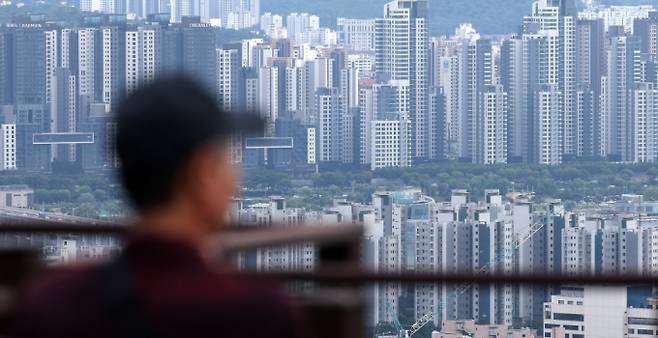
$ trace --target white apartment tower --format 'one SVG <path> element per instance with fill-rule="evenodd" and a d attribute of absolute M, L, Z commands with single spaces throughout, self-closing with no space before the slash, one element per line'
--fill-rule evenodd
<path fill-rule="evenodd" d="M 494 77 L 493 71 L 494 67 L 491 41 L 486 39 L 472 40 L 464 40 L 458 55 L 460 76 L 459 87 L 459 111 L 457 115 L 458 135 L 457 141 L 459 157 L 470 160 L 475 163 L 483 163 L 482 154 L 483 139 L 482 135 L 484 118 L 482 108 L 482 94 L 488 86 L 493 85 Z"/>
<path fill-rule="evenodd" d="M 636 61 L 639 59 L 640 49 L 639 41 L 633 37 L 611 37 L 607 58 L 607 75 L 603 81 L 601 103 L 602 113 L 605 124 L 605 153 L 620 161 L 635 161 L 632 150 L 631 134 L 633 126 L 631 118 L 633 107 L 630 107 L 629 92 L 634 89 L 634 73 Z"/>
<path fill-rule="evenodd" d="M 652 227 L 653 228 L 642 229 L 641 231 L 642 263 L 642 271 L 644 275 L 651 276 L 658 276 L 658 228 Z"/>
<path fill-rule="evenodd" d="M 96 49 L 96 40 L 98 39 L 97 28 L 85 28 L 78 31 L 78 82 L 79 94 L 81 97 L 85 97 L 90 101 L 94 101 L 96 92 L 95 83 L 95 77 L 101 75 L 96 73 L 96 60 L 95 56 L 98 51 Z"/>
<path fill-rule="evenodd" d="M 461 151 L 459 147 L 460 143 L 461 134 L 460 130 L 461 106 L 462 101 L 460 97 L 461 70 L 460 63 L 461 59 L 459 55 L 448 55 L 442 57 L 439 64 L 439 81 L 444 90 L 445 102 L 445 121 L 446 155 L 448 158 L 455 159 Z"/>
<path fill-rule="evenodd" d="M 136 30 L 126 32 L 125 52 L 126 56 L 125 62 L 126 80 L 126 93 L 130 94 L 140 87 L 154 81 L 160 70 L 159 53 L 160 38 L 159 31 L 155 28 L 149 28 L 141 27 Z"/>
<path fill-rule="evenodd" d="M 54 97 L 53 89 L 56 76 L 56 69 L 60 66 L 59 61 L 59 33 L 56 29 L 51 31 L 45 31 L 45 48 L 46 56 L 45 69 L 46 73 L 45 82 L 46 86 L 45 91 L 45 104 L 49 105 Z"/>
<path fill-rule="evenodd" d="M 479 116 L 482 120 L 481 128 L 477 131 L 476 135 L 478 145 L 476 154 L 478 163 L 492 164 L 507 163 L 507 117 L 508 113 L 507 106 L 507 94 L 499 84 L 495 86 L 488 86 L 482 93 Z"/>
<path fill-rule="evenodd" d="M 581 121 L 577 116 L 576 103 L 576 20 L 577 12 L 574 0 L 538 0 L 533 3 L 531 15 L 524 17 L 523 23 L 524 39 L 543 39 L 544 43 L 540 72 L 544 72 L 537 78 L 539 82 L 532 85 L 556 85 L 557 90 L 562 93 L 561 105 L 559 121 L 561 125 L 558 129 L 557 141 L 561 146 L 559 157 L 563 154 L 576 154 L 578 146 L 578 131 Z M 541 158 L 534 158 L 535 162 L 543 163 Z"/>
<path fill-rule="evenodd" d="M 428 158 L 429 140 L 428 134 L 429 126 L 428 100 L 429 70 L 429 46 L 427 12 L 428 0 L 395 0 L 384 5 L 384 17 L 375 20 L 375 70 L 377 79 L 381 81 L 396 80 L 404 80 L 409 81 L 410 89 L 409 140 L 408 145 L 411 158 Z"/>
<path fill-rule="evenodd" d="M 216 49 L 217 63 L 217 98 L 221 109 L 225 111 L 232 111 L 237 112 L 239 103 L 240 71 L 241 70 L 238 50 L 234 49 Z"/>
<path fill-rule="evenodd" d="M 375 19 L 354 19 L 338 18 L 337 21 L 339 43 L 349 48 L 354 51 L 366 51 L 370 52 L 375 50 Z"/>
<path fill-rule="evenodd" d="M 221 19 L 222 25 L 224 27 L 232 29 L 244 29 L 258 24 L 260 19 L 260 0 L 219 0 L 218 13 L 210 13 L 210 17 Z"/>
<path fill-rule="evenodd" d="M 171 22 L 176 23 L 181 22 L 181 18 L 185 16 L 191 16 L 199 14 L 199 1 L 191 0 L 170 0 L 170 18 Z"/>
<path fill-rule="evenodd" d="M 0 149 L 2 152 L 0 155 L 0 160 L 1 170 L 16 170 L 16 124 L 0 124 Z"/>
<path fill-rule="evenodd" d="M 101 100 L 109 107 L 115 107 L 118 103 L 119 98 L 123 95 L 122 90 L 122 83 L 126 75 L 121 73 L 121 57 L 120 52 L 125 46 L 125 35 L 119 27 L 105 27 L 101 28 L 102 48 L 102 74 L 103 80 L 102 85 Z"/>
<path fill-rule="evenodd" d="M 319 120 L 319 128 L 318 139 L 319 161 L 326 162 L 340 162 L 342 158 L 342 141 L 341 136 L 343 124 L 343 118 L 341 109 L 342 103 L 342 98 L 336 88 L 319 88 L 316 92 L 315 102 L 317 115 Z"/>
<path fill-rule="evenodd" d="M 359 158 L 360 164 L 370 164 L 371 156 L 371 123 L 373 119 L 374 108 L 373 97 L 373 88 L 370 86 L 361 86 L 359 90 L 359 107 L 360 111 L 359 122 Z"/>
<path fill-rule="evenodd" d="M 656 321 L 658 314 L 656 306 L 657 298 L 649 296 L 639 302 L 632 298 L 637 291 L 627 286 L 604 286 L 591 285 L 583 287 L 563 287 L 560 294 L 551 296 L 550 302 L 544 303 L 545 314 L 543 322 L 545 337 L 552 338 L 575 337 L 599 337 L 603 338 L 622 337 L 636 338 L 643 337 L 655 337 L 658 329 Z"/>
<path fill-rule="evenodd" d="M 373 120 L 371 123 L 371 139 L 370 143 L 371 147 L 370 152 L 371 157 L 370 162 L 371 169 L 375 169 L 387 167 L 407 167 L 411 163 L 402 148 L 404 144 L 404 134 L 406 130 L 407 121 L 403 119 L 393 119 L 391 120 Z"/>
<path fill-rule="evenodd" d="M 593 234 L 585 228 L 581 227 L 566 227 L 562 233 L 562 248 L 559 249 L 562 251 L 562 273 L 566 275 L 588 275 L 594 273 L 594 246 L 593 248 L 594 241 Z"/>
<path fill-rule="evenodd" d="M 278 15 L 267 12 L 260 16 L 260 29 L 265 32 L 265 34 L 273 38 L 287 38 L 287 31 L 283 27 L 283 19 L 281 15 Z"/>
<path fill-rule="evenodd" d="M 257 96 L 258 103 L 257 108 L 261 115 L 267 122 L 267 133 L 271 135 L 274 131 L 274 125 L 279 115 L 279 100 L 283 98 L 279 98 L 279 68 L 269 66 L 260 68 L 257 79 L 258 83 Z M 247 102 L 251 101 L 249 97 Z"/>
<path fill-rule="evenodd" d="M 519 38 L 512 38 L 503 42 L 501 49 L 500 69 L 501 71 L 501 83 L 504 87 L 507 93 L 508 111 L 508 127 L 507 131 L 508 143 L 508 156 L 520 159 L 524 157 L 528 152 L 528 115 L 523 111 L 525 92 L 523 85 L 524 69 L 523 65 L 524 45 L 524 40 Z"/>
<path fill-rule="evenodd" d="M 653 83 L 638 83 L 632 95 L 632 113 L 631 117 L 632 123 L 631 131 L 632 135 L 632 153 L 633 161 L 637 163 L 642 162 L 656 162 L 658 155 L 658 89 L 655 88 Z"/>
<path fill-rule="evenodd" d="M 294 12 L 289 14 L 286 18 L 286 26 L 288 38 L 298 40 L 302 37 L 302 35 L 311 31 L 316 31 L 320 29 L 320 20 L 318 16 L 305 13 L 298 13 Z"/>
<path fill-rule="evenodd" d="M 122 14 L 126 13 L 127 5 L 126 0 L 80 0 L 80 10 L 87 12 L 98 12 L 110 14 Z"/>
<path fill-rule="evenodd" d="M 546 85 L 539 89 L 535 94 L 535 133 L 534 142 L 536 142 L 536 158 L 540 164 L 556 165 L 562 163 L 563 146 L 560 135 L 562 134 L 562 93 L 558 90 L 557 85 Z"/>

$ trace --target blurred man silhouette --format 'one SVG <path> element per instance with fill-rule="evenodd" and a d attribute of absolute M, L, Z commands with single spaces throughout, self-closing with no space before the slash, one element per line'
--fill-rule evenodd
<path fill-rule="evenodd" d="M 117 118 L 117 149 L 121 162 L 120 174 L 126 191 L 138 214 L 134 235 L 118 258 L 103 266 L 73 267 L 53 271 L 39 279 L 29 289 L 19 310 L 13 337 L 178 337 L 296 337 L 298 321 L 284 296 L 268 285 L 219 274 L 215 265 L 211 270 L 204 258 L 207 241 L 223 226 L 231 198 L 236 191 L 239 174 L 231 162 L 229 140 L 234 133 L 258 131 L 263 127 L 262 121 L 254 116 L 228 114 L 217 109 L 213 97 L 192 81 L 183 77 L 173 77 L 158 81 L 137 91 L 120 106 Z"/>

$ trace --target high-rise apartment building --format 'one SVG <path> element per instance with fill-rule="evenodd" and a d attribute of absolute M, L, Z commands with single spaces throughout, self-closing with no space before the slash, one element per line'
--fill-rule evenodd
<path fill-rule="evenodd" d="M 0 124 L 0 170 L 13 170 L 17 169 L 16 158 L 16 124 Z"/>
<path fill-rule="evenodd" d="M 343 124 L 342 112 L 341 108 L 343 99 L 339 92 L 336 88 L 319 88 L 316 92 L 316 96 L 315 101 L 317 114 L 319 122 L 318 144 L 319 160 L 326 162 L 341 162 L 342 146 L 341 132 Z"/>
<path fill-rule="evenodd" d="M 298 13 L 290 13 L 286 18 L 286 26 L 288 38 L 293 39 L 299 39 L 302 34 L 312 31 L 320 29 L 320 20 L 318 16 L 307 13 Z"/>
<path fill-rule="evenodd" d="M 384 17 L 375 20 L 375 71 L 378 81 L 399 80 L 409 81 L 410 95 L 409 104 L 410 108 L 409 115 L 408 151 L 412 160 L 418 158 L 424 159 L 428 157 L 429 145 L 428 147 L 429 114 L 428 110 L 429 70 L 428 48 L 429 44 L 426 0 L 396 0 L 386 4 L 384 8 Z"/>
<path fill-rule="evenodd" d="M 637 163 L 648 162 L 655 162 L 658 158 L 658 91 L 653 83 L 637 83 L 633 91 L 630 103 L 632 112 L 630 117 L 631 123 L 630 129 L 631 133 L 630 141 L 631 145 L 630 149 L 632 161 Z"/>
<path fill-rule="evenodd" d="M 596 286 L 587 286 L 583 287 L 562 287 L 560 294 L 552 296 L 550 302 L 545 303 L 544 336 L 552 338 L 577 337 L 640 337 L 655 336 L 658 326 L 654 319 L 658 316 L 657 300 L 652 296 L 652 287 Z"/>
<path fill-rule="evenodd" d="M 154 81 L 161 72 L 162 42 L 162 36 L 161 29 L 157 27 L 150 28 L 146 27 L 141 27 L 136 30 L 132 30 L 126 31 L 125 54 L 126 52 L 125 68 L 126 72 L 125 79 L 126 93 L 129 94 L 140 87 Z"/>
<path fill-rule="evenodd" d="M 16 121 L 16 144 L 17 148 L 16 159 L 16 166 L 21 169 L 44 169 L 48 162 L 48 151 L 45 147 L 34 145 L 32 139 L 34 133 L 45 132 L 50 128 L 49 108 L 46 102 L 47 73 L 46 68 L 47 63 L 46 34 L 42 24 L 25 24 L 18 27 L 12 31 L 12 43 L 10 49 L 11 56 L 14 61 L 12 69 L 13 102 Z"/>
<path fill-rule="evenodd" d="M 601 157 L 606 155 L 603 149 L 602 130 L 604 126 L 601 116 L 602 106 L 601 107 L 602 79 L 606 69 L 604 46 L 604 29 L 602 20 L 578 20 L 576 28 L 576 92 L 575 115 L 578 122 L 575 134 L 576 155 L 584 157 Z"/>
<path fill-rule="evenodd" d="M 406 130 L 407 120 L 402 119 L 378 120 L 371 121 L 370 131 L 371 135 L 370 144 L 370 165 L 372 170 L 387 167 L 406 167 L 410 165 L 409 160 L 403 147 L 404 145 L 404 138 Z"/>
<path fill-rule="evenodd" d="M 99 31 L 95 28 L 84 28 L 79 30 L 77 35 L 78 39 L 77 44 L 78 48 L 77 52 L 78 58 L 78 85 L 80 97 L 88 102 L 95 102 L 99 97 L 99 84 L 102 79 L 99 69 L 102 58 L 99 57 L 101 49 Z"/>
<path fill-rule="evenodd" d="M 476 163 L 483 163 L 482 150 L 484 138 L 482 138 L 484 115 L 483 93 L 486 87 L 493 85 L 494 76 L 493 71 L 493 58 L 490 40 L 481 39 L 476 41 L 467 40 L 463 42 L 459 56 L 459 62 L 461 77 L 459 83 L 460 109 L 457 116 L 458 132 L 458 153 L 460 158 Z"/>
<path fill-rule="evenodd" d="M 181 22 L 182 18 L 186 16 L 192 16 L 199 15 L 199 1 L 191 0 L 170 0 L 170 18 L 171 22 L 176 23 Z"/>
<path fill-rule="evenodd" d="M 520 162 L 527 159 L 528 133 L 528 115 L 523 108 L 527 105 L 524 101 L 526 92 L 523 86 L 524 82 L 524 48 L 525 44 L 524 40 L 518 37 L 514 37 L 503 41 L 501 48 L 500 65 L 499 63 L 500 75 L 500 82 L 507 94 L 507 156 L 510 163 Z"/>
<path fill-rule="evenodd" d="M 216 92 L 219 105 L 222 110 L 237 112 L 240 106 L 239 102 L 241 101 L 240 84 L 241 79 L 240 58 L 239 51 L 236 49 L 217 49 L 217 88 Z"/>
<path fill-rule="evenodd" d="M 79 120 L 78 111 L 77 78 L 70 68 L 57 68 L 53 89 L 53 98 L 50 105 L 51 117 L 51 127 L 49 131 L 59 133 L 69 133 L 77 131 Z M 52 145 L 51 160 L 57 160 L 71 162 L 76 162 L 78 153 L 76 145 L 61 145 Z"/>
<path fill-rule="evenodd" d="M 233 29 L 244 29 L 258 24 L 260 19 L 260 0 L 219 0 L 218 12 L 216 16 L 215 16 L 213 7 L 218 3 L 209 2 L 212 4 L 210 9 L 211 17 L 221 19 L 222 27 Z"/>
<path fill-rule="evenodd" d="M 281 38 L 287 38 L 287 30 L 284 29 L 283 21 L 283 17 L 280 15 L 269 13 L 271 12 L 267 12 L 260 16 L 260 29 L 265 32 L 265 34 L 271 37 L 276 39 Z"/>
<path fill-rule="evenodd" d="M 605 145 L 606 153 L 610 159 L 621 161 L 632 161 L 631 139 L 632 131 L 632 109 L 628 95 L 629 91 L 633 90 L 636 80 L 634 76 L 640 50 L 639 38 L 627 36 L 610 37 L 607 59 L 608 63 L 602 96 L 602 116 L 605 127 Z"/>
<path fill-rule="evenodd" d="M 479 122 L 476 128 L 475 136 L 476 140 L 475 157 L 477 163 L 493 164 L 502 163 L 507 163 L 507 127 L 508 105 L 508 98 L 501 85 L 484 87 L 481 95 L 477 118 Z"/>
<path fill-rule="evenodd" d="M 216 60 L 215 33 L 212 27 L 207 24 L 196 22 L 191 22 L 182 25 L 181 29 L 182 45 L 181 49 L 174 51 L 182 54 L 182 72 L 198 81 L 210 92 L 214 92 L 216 87 L 216 68 L 217 64 Z"/>
<path fill-rule="evenodd" d="M 109 14 L 127 14 L 128 4 L 125 0 L 81 0 L 79 4 L 80 11 L 91 12 L 99 12 Z"/>
<path fill-rule="evenodd" d="M 126 58 L 123 57 L 126 47 L 126 40 L 125 28 L 121 26 L 101 27 L 102 53 L 101 52 L 102 70 L 101 101 L 109 107 L 108 109 L 113 111 L 118 106 L 119 102 L 125 95 L 125 66 Z"/>
<path fill-rule="evenodd" d="M 338 18 L 337 21 L 339 43 L 350 48 L 352 51 L 375 51 L 375 19 L 354 19 Z"/>
<path fill-rule="evenodd" d="M 563 93 L 559 91 L 557 85 L 545 85 L 538 89 L 535 93 L 534 107 L 535 117 L 533 146 L 536 158 L 538 163 L 551 165 L 560 164 L 562 161 L 563 148 L 564 144 L 560 141 L 563 130 L 562 117 Z"/>

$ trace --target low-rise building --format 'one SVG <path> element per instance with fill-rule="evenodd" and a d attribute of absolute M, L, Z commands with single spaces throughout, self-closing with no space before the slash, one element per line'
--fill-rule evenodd
<path fill-rule="evenodd" d="M 538 333 L 534 330 L 528 328 L 514 329 L 506 325 L 483 325 L 475 324 L 475 320 L 443 320 L 441 331 L 434 331 L 432 334 L 432 338 L 487 338 L 491 337 L 510 338 L 536 338 Z"/>
<path fill-rule="evenodd" d="M 5 185 L 0 187 L 0 207 L 23 208 L 31 208 L 33 204 L 34 196 L 34 190 L 26 185 Z"/>
<path fill-rule="evenodd" d="M 619 337 L 632 337 L 636 338 L 653 337 L 658 336 L 658 298 L 652 286 L 600 286 L 592 285 L 584 287 L 563 287 L 560 294 L 551 296 L 551 301 L 544 304 L 544 337 L 551 338 L 573 338 L 596 337 L 606 338 Z"/>

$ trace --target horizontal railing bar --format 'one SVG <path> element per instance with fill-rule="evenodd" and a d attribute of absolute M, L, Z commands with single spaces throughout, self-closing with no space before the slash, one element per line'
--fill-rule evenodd
<path fill-rule="evenodd" d="M 362 284 L 385 283 L 446 283 L 450 284 L 461 283 L 486 284 L 539 284 L 580 285 L 591 284 L 618 285 L 658 285 L 658 277 L 646 276 L 631 276 L 627 275 L 621 276 L 567 276 L 556 274 L 543 274 L 485 275 L 426 273 L 397 273 L 326 270 L 315 272 L 240 272 L 235 275 L 251 278 L 258 278 L 289 281 L 287 280 L 313 281 L 321 283 L 342 284 Z"/>
<path fill-rule="evenodd" d="M 33 233 L 37 232 L 58 233 L 88 233 L 92 234 L 101 233 L 121 235 L 127 235 L 133 229 L 133 225 L 128 223 L 110 223 L 88 224 L 41 221 L 34 221 L 36 222 L 22 223 L 0 224 L 0 234 L 8 232 L 17 233 Z M 224 230 L 232 232 L 245 232 L 254 231 L 262 228 L 254 226 L 227 226 Z"/>
<path fill-rule="evenodd" d="M 282 227 L 278 226 L 263 228 L 256 228 L 246 232 L 240 231 L 225 231 L 217 236 L 221 251 L 230 252 L 297 243 L 306 242 L 311 242 L 315 244 L 352 243 L 350 244 L 358 245 L 363 232 L 362 226 L 358 225 L 324 225 L 322 226 L 314 226 Z M 231 228 L 234 229 L 240 229 L 241 227 Z"/>
<path fill-rule="evenodd" d="M 359 225 L 334 225 L 312 226 L 295 226 L 273 225 L 268 227 L 248 226 L 228 226 L 221 229 L 216 236 L 216 241 L 220 250 L 224 252 L 230 252 L 305 242 L 312 242 L 318 244 L 347 243 L 357 245 L 364 229 Z M 123 236 L 127 236 L 133 228 L 130 224 L 69 224 L 52 222 L 37 222 L 26 224 L 0 224 L 0 233 L 44 233 L 105 234 Z"/>
<path fill-rule="evenodd" d="M 621 276 L 588 275 L 568 276 L 557 274 L 537 274 L 533 273 L 508 275 L 416 273 L 364 272 L 357 269 L 348 271 L 324 268 L 320 272 L 240 272 L 241 276 L 287 280 L 305 280 L 329 283 L 364 284 L 380 282 L 427 283 L 504 283 L 529 284 L 658 284 L 658 277 L 625 275 Z M 222 251 L 229 252 L 303 242 L 311 242 L 324 244 L 352 242 L 359 239 L 364 228 L 354 225 L 325 225 L 321 226 L 271 226 L 266 228 L 253 226 L 226 227 L 218 237 L 218 242 Z M 124 236 L 130 233 L 132 226 L 123 224 L 69 224 L 45 221 L 22 224 L 0 224 L 0 233 L 32 233 L 36 232 L 57 233 L 83 233 L 96 234 L 103 233 Z"/>
<path fill-rule="evenodd" d="M 0 224 L 0 233 L 36 233 L 40 232 L 49 233 L 78 233 L 82 234 L 86 233 L 93 234 L 103 233 L 108 234 L 125 235 L 130 231 L 131 226 L 123 224 L 72 224 L 42 221 L 44 222 L 34 222 L 23 224 Z"/>

